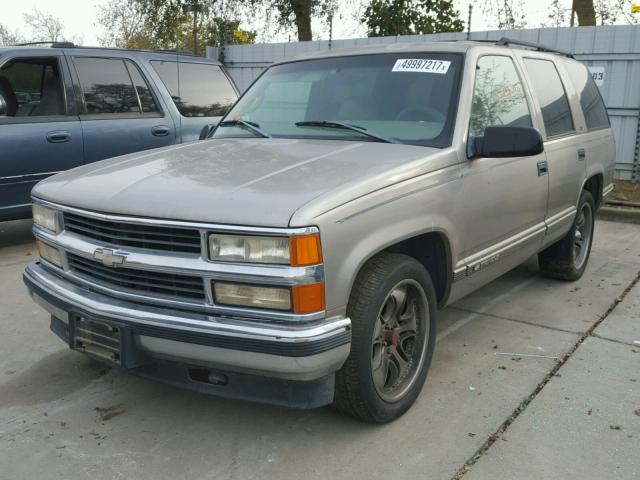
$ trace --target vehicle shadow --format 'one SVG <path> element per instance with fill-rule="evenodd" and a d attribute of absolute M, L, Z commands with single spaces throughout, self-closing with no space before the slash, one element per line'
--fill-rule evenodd
<path fill-rule="evenodd" d="M 31 230 L 32 228 L 32 219 L 24 219 L 22 220 L 0 222 L 0 248 L 17 245 L 25 244 L 33 242 L 34 238 Z"/>

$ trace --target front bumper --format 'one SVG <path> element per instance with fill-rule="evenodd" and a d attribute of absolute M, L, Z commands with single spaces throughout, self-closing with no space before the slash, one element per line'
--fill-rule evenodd
<path fill-rule="evenodd" d="M 123 342 L 126 349 L 122 366 L 162 380 L 163 375 L 159 366 L 170 372 L 165 379 L 173 383 L 178 383 L 181 368 L 186 373 L 189 368 L 211 369 L 214 376 L 221 375 L 229 379 L 227 384 L 213 392 L 219 395 L 268 401 L 272 403 L 292 403 L 268 398 L 262 399 L 259 391 L 254 395 L 245 389 L 252 384 L 262 389 L 273 390 L 272 380 L 283 387 L 287 398 L 294 399 L 289 390 L 294 387 L 306 388 L 304 407 L 331 402 L 328 391 L 333 384 L 333 373 L 340 368 L 349 354 L 351 333 L 350 319 L 339 318 L 299 325 L 268 323 L 180 311 L 128 302 L 83 288 L 57 275 L 39 263 L 27 265 L 23 278 L 34 301 L 46 309 L 52 316 L 52 330 L 72 346 L 73 328 L 77 319 L 87 317 L 121 326 L 126 336 Z M 324 391 L 324 398 L 315 398 L 309 403 L 309 393 Z M 196 385 L 198 390 L 206 390 L 205 385 Z M 189 387 L 193 377 L 183 385 Z"/>

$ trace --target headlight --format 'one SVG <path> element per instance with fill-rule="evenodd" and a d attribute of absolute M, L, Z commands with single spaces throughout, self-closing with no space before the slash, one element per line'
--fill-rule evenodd
<path fill-rule="evenodd" d="M 216 261 L 279 264 L 290 264 L 290 250 L 288 237 L 270 237 L 248 236 L 225 235 L 211 234 L 209 237 L 209 247 L 210 259 Z"/>
<path fill-rule="evenodd" d="M 56 210 L 37 204 L 33 204 L 32 208 L 33 218 L 33 222 L 37 225 L 46 229 L 52 232 L 57 233 L 58 230 L 57 225 L 57 217 Z"/>
<path fill-rule="evenodd" d="M 212 261 L 269 264 L 279 264 L 297 266 L 315 265 L 322 262 L 319 234 L 288 237 L 273 237 L 220 234 L 215 233 L 209 235 L 209 257 Z"/>
<path fill-rule="evenodd" d="M 298 314 L 309 314 L 325 310 L 324 283 L 284 287 L 261 286 L 219 282 L 214 282 L 213 289 L 216 303 L 222 305 L 228 305 L 244 307 L 271 309 L 289 311 Z"/>
<path fill-rule="evenodd" d="M 291 310 L 291 292 L 289 288 L 275 287 L 264 287 L 217 282 L 214 285 L 215 301 L 219 304 L 282 310 Z"/>
<path fill-rule="evenodd" d="M 44 242 L 38 240 L 36 241 L 38 252 L 41 258 L 59 267 L 62 267 L 62 263 L 59 250 L 56 248 Z"/>

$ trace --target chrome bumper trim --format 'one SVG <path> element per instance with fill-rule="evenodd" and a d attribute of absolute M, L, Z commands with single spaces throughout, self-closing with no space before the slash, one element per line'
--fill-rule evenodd
<path fill-rule="evenodd" d="M 37 302 L 57 318 L 64 311 L 68 317 L 59 319 L 68 324 L 70 312 L 83 313 L 105 319 L 122 322 L 131 327 L 139 348 L 150 356 L 179 362 L 211 366 L 272 377 L 302 380 L 309 380 L 321 377 L 338 370 L 348 355 L 350 347 L 350 318 L 335 318 L 313 323 L 288 325 L 259 323 L 191 313 L 186 313 L 149 306 L 137 305 L 86 290 L 57 276 L 40 265 L 33 262 L 27 266 L 23 277 L 31 295 Z"/>

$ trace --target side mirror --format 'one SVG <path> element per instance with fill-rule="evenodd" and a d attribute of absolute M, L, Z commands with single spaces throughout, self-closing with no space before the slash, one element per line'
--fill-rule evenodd
<path fill-rule="evenodd" d="M 211 124 L 207 124 L 203 126 L 199 136 L 199 140 L 202 140 L 207 139 L 215 127 L 217 125 Z"/>
<path fill-rule="evenodd" d="M 2 95 L 0 93 L 0 116 L 6 116 L 8 111 L 8 107 L 6 101 Z"/>
<path fill-rule="evenodd" d="M 483 138 L 477 138 L 474 147 L 471 158 L 482 157 L 494 158 L 532 156 L 541 153 L 544 149 L 542 137 L 536 128 L 528 127 L 490 126 L 485 129 Z"/>

